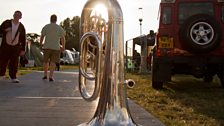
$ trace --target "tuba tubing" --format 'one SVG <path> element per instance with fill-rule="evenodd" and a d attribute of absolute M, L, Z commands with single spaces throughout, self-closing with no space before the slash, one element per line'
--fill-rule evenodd
<path fill-rule="evenodd" d="M 127 79 L 129 80 L 125 80 L 125 85 L 126 83 L 127 87 L 131 89 L 134 88 L 135 84 L 135 81 L 131 79 Z"/>
<path fill-rule="evenodd" d="M 99 95 L 100 89 L 99 79 L 100 79 L 98 75 L 100 74 L 99 71 L 100 71 L 99 69 L 101 65 L 101 60 L 100 55 L 102 52 L 102 45 L 100 40 L 98 36 L 95 32 L 86 32 L 82 37 L 80 40 L 80 49 L 81 47 L 80 54 L 80 68 L 79 70 L 82 76 L 88 80 L 92 80 L 91 81 L 95 80 L 95 88 L 91 96 L 86 90 L 85 82 L 84 81 L 80 81 L 79 84 L 79 89 L 82 97 L 87 101 L 91 101 L 96 100 Z M 86 53 L 84 47 L 85 49 L 86 42 L 85 40 L 90 37 L 94 37 L 97 43 L 97 48 L 99 53 L 97 53 L 96 57 L 98 57 L 97 64 L 96 76 L 90 76 L 85 68 L 85 55 Z"/>

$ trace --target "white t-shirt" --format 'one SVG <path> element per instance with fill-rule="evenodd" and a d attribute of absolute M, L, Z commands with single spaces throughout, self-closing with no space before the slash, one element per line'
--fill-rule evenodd
<path fill-rule="evenodd" d="M 14 39 L 17 31 L 20 23 L 14 24 L 12 20 L 12 39 Z"/>
<path fill-rule="evenodd" d="M 11 24 L 12 22 L 12 27 L 6 34 L 6 41 L 8 45 L 12 45 L 13 46 L 18 44 L 19 42 L 19 40 L 20 32 L 17 33 L 17 36 L 15 36 L 17 31 L 20 24 L 20 21 L 18 24 L 14 24 L 12 20 Z"/>

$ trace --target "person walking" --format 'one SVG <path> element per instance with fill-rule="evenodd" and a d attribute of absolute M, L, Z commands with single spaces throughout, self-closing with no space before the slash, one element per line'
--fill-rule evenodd
<path fill-rule="evenodd" d="M 22 17 L 22 15 L 21 11 L 17 11 L 19 10 L 15 11 L 13 15 L 13 19 L 8 19 L 3 22 L 0 27 L 0 34 L 2 34 L 2 42 L 0 48 L 0 78 L 1 80 L 5 78 L 5 76 L 7 65 L 9 69 L 9 75 L 13 83 L 19 83 L 19 80 L 18 80 L 16 75 L 18 70 L 19 58 L 19 56 L 25 55 L 26 37 L 26 31 L 24 25 L 19 21 Z"/>
<path fill-rule="evenodd" d="M 53 76 L 56 64 L 60 62 L 60 53 L 64 51 L 65 49 L 65 32 L 62 27 L 57 24 L 56 25 L 57 19 L 57 17 L 54 13 L 50 18 L 50 23 L 44 26 L 41 31 L 40 44 L 41 45 L 43 49 L 44 57 L 43 65 L 44 73 L 43 80 L 48 79 L 48 68 L 50 63 L 50 68 L 49 81 L 54 81 L 54 80 Z M 42 41 L 45 40 L 44 42 Z M 61 41 L 61 45 L 60 43 Z"/>

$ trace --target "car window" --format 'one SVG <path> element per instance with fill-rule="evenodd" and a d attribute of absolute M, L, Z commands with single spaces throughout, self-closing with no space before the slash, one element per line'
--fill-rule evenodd
<path fill-rule="evenodd" d="M 171 24 L 171 8 L 169 7 L 164 7 L 162 17 L 162 23 L 165 24 Z"/>
<path fill-rule="evenodd" d="M 224 6 L 222 6 L 222 8 L 221 12 L 222 10 L 221 15 L 222 21 L 224 21 Z"/>
<path fill-rule="evenodd" d="M 213 4 L 209 2 L 198 2 L 196 3 L 180 3 L 179 5 L 179 9 L 178 13 L 179 11 L 178 18 L 180 24 L 181 24 L 188 18 L 193 15 L 200 14 L 207 14 L 213 16 L 214 14 Z"/>

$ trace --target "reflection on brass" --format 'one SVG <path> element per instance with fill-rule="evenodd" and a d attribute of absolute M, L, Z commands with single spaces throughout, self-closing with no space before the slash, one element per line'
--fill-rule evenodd
<path fill-rule="evenodd" d="M 132 79 L 126 80 L 124 78 L 124 50 L 123 29 L 123 16 L 122 11 L 119 4 L 116 0 L 88 0 L 83 9 L 81 17 L 80 26 L 80 33 L 81 37 L 80 44 L 80 61 L 79 84 L 79 89 L 82 96 L 85 100 L 89 101 L 98 100 L 98 105 L 95 114 L 89 122 L 78 125 L 81 126 L 134 126 L 138 125 L 133 121 L 129 111 L 127 98 L 126 93 L 126 89 L 128 85 L 131 89 L 135 83 Z"/>

